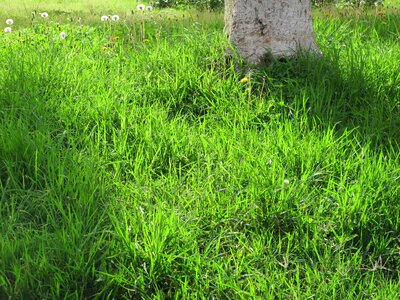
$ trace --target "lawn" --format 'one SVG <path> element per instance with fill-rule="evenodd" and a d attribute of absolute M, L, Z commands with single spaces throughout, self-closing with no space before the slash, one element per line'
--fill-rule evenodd
<path fill-rule="evenodd" d="M 5 28 L 8 17 L 14 20 L 11 33 L 0 33 L 0 299 L 322 299 L 398 299 L 400 295 L 399 269 L 400 261 L 400 50 L 399 37 L 400 17 L 397 8 L 385 8 L 342 10 L 322 9 L 314 13 L 315 35 L 323 57 L 301 54 L 296 60 L 278 62 L 246 73 L 240 61 L 226 59 L 225 50 L 229 46 L 223 32 L 222 13 L 197 12 L 192 10 L 169 10 L 136 11 L 136 4 L 125 1 L 103 2 L 64 1 L 2 1 L 0 19 Z M 119 15 L 119 20 L 101 22 L 101 15 Z"/>

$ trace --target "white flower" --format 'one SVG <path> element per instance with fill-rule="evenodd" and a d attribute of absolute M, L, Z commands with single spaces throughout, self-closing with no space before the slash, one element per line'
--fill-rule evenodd
<path fill-rule="evenodd" d="M 14 21 L 11 19 L 7 19 L 6 22 L 7 25 L 13 25 Z"/>
<path fill-rule="evenodd" d="M 11 27 L 5 27 L 4 30 L 5 33 L 11 33 L 12 29 Z"/>
<path fill-rule="evenodd" d="M 66 37 L 66 33 L 65 32 L 61 32 L 59 35 L 61 39 L 65 39 Z"/>
<path fill-rule="evenodd" d="M 289 185 L 289 183 L 290 183 L 288 179 L 285 179 L 284 182 L 285 185 Z"/>
<path fill-rule="evenodd" d="M 111 16 L 112 21 L 117 21 L 121 18 L 117 15 L 112 15 L 114 16 Z"/>
<path fill-rule="evenodd" d="M 47 12 L 44 12 L 40 13 L 40 16 L 43 18 L 48 18 L 48 16 L 49 16 Z"/>
<path fill-rule="evenodd" d="M 153 8 L 152 6 L 148 6 L 147 5 L 146 10 L 150 11 L 154 9 Z"/>
<path fill-rule="evenodd" d="M 101 15 L 101 21 L 104 22 L 109 20 L 109 17 L 107 15 L 103 15 L 102 17 Z"/>
<path fill-rule="evenodd" d="M 360 1 L 359 5 L 362 6 L 363 6 L 367 3 L 366 2 L 362 0 L 363 1 Z"/>
<path fill-rule="evenodd" d="M 145 5 L 144 4 L 141 4 L 137 5 L 137 10 L 140 11 L 144 11 L 145 9 Z"/>

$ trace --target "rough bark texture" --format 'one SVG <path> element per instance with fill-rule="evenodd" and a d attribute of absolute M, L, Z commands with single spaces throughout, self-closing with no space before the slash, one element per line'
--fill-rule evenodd
<path fill-rule="evenodd" d="M 247 61 L 257 64 L 263 61 L 270 55 L 280 58 L 281 57 L 292 56 L 300 49 L 315 51 L 319 53 L 319 50 L 316 44 L 313 31 L 311 15 L 311 5 L 309 0 L 225 0 L 225 31 L 228 35 L 231 43 Z"/>

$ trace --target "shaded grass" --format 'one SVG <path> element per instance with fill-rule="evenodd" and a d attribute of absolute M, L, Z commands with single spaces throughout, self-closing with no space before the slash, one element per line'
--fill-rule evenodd
<path fill-rule="evenodd" d="M 391 15 L 385 25 L 380 18 L 371 30 L 367 22 L 355 22 L 338 19 L 315 19 L 316 37 L 325 57 L 318 59 L 305 55 L 293 62 L 277 62 L 270 67 L 254 71 L 248 84 L 240 84 L 241 75 L 223 58 L 227 44 L 222 34 L 222 21 L 203 24 L 155 20 L 144 25 L 98 25 L 77 27 L 72 24 L 53 25 L 42 21 L 17 33 L 0 36 L 0 142 L 1 216 L 0 295 L 5 298 L 145 298 L 152 299 L 175 298 L 371 298 L 394 299 L 399 296 L 399 176 L 398 131 L 399 81 L 397 36 L 383 33 L 397 30 L 398 19 Z M 60 30 L 67 32 L 67 40 L 59 40 Z"/>

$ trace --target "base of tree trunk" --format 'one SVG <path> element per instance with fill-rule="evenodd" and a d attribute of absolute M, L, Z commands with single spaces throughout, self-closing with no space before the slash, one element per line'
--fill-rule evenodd
<path fill-rule="evenodd" d="M 309 51 L 320 54 L 321 53 L 315 41 L 312 24 L 311 13 L 311 6 L 308 0 L 297 1 L 293 0 L 225 0 L 225 30 L 235 51 L 228 50 L 228 54 L 236 51 L 243 57 L 246 62 L 257 65 L 262 64 L 267 64 L 276 59 L 282 59 L 294 57 L 300 51 Z"/>

